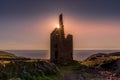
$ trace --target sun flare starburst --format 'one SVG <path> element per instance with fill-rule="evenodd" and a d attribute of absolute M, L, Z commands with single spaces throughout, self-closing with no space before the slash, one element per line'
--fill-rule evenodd
<path fill-rule="evenodd" d="M 59 28 L 59 25 L 55 26 L 58 28 Z"/>

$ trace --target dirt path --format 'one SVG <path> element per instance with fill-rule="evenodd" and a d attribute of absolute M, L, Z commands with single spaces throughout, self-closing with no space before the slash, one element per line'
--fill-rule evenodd
<path fill-rule="evenodd" d="M 66 73 L 61 80 L 85 80 L 83 76 L 81 74 L 73 73 Z"/>

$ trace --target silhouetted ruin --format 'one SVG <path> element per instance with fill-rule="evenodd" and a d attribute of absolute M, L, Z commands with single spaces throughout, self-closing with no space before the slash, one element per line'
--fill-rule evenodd
<path fill-rule="evenodd" d="M 50 61 L 56 63 L 60 63 L 73 60 L 73 36 L 69 34 L 69 36 L 68 34 L 66 38 L 64 32 L 63 18 L 62 14 L 60 14 L 59 19 L 59 28 L 55 28 L 51 34 L 50 37 Z"/>

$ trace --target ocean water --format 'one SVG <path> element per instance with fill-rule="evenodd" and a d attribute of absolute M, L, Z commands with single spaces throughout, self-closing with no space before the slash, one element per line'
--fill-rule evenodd
<path fill-rule="evenodd" d="M 21 56 L 29 58 L 38 59 L 50 59 L 50 54 L 48 50 L 5 50 L 8 52 L 16 55 L 17 56 Z M 88 57 L 93 54 L 100 53 L 109 53 L 116 52 L 120 52 L 120 50 L 74 50 L 73 53 L 73 59 L 76 60 L 80 61 L 84 60 Z"/>

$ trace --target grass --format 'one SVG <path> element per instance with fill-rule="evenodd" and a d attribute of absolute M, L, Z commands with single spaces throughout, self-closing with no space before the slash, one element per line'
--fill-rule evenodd
<path fill-rule="evenodd" d="M 40 77 L 41 79 L 39 80 L 58 80 L 62 77 L 63 77 L 64 74 L 73 72 L 77 72 L 84 71 L 85 67 L 85 66 L 80 64 L 82 63 L 78 61 L 69 61 L 71 62 L 62 63 L 64 64 L 59 64 L 57 65 L 59 70 L 60 71 L 56 74 L 58 75 L 53 75 Z"/>
<path fill-rule="evenodd" d="M 53 74 L 45 76 L 41 76 L 29 78 L 24 79 L 16 78 L 12 78 L 8 80 L 58 80 L 60 77 L 59 73 L 55 73 L 57 74 Z"/>
<path fill-rule="evenodd" d="M 81 62 L 75 61 L 70 61 L 72 62 L 68 62 L 63 64 L 58 65 L 58 67 L 62 76 L 63 75 L 66 73 L 75 72 L 81 71 L 86 67 L 82 65 L 81 66 Z"/>
<path fill-rule="evenodd" d="M 88 67 L 92 67 L 98 64 L 94 61 L 85 61 L 80 64 L 84 65 Z"/>
<path fill-rule="evenodd" d="M 13 78 L 8 80 L 59 80 L 64 77 L 63 76 L 70 73 L 73 73 L 74 74 L 75 73 L 75 74 L 78 73 L 78 74 L 81 74 L 82 76 L 84 76 L 85 80 L 98 80 L 97 77 L 94 76 L 94 74 L 88 73 L 86 72 L 87 66 L 84 65 L 83 64 L 82 62 L 79 62 L 79 61 L 71 61 L 71 62 L 67 62 L 63 64 L 58 64 L 57 66 L 58 66 L 58 72 L 55 73 L 49 74 L 48 75 L 37 76 L 37 77 L 35 77 L 34 76 L 32 78 L 27 78 L 27 79 Z M 88 63 L 84 63 L 84 64 L 88 64 L 89 63 L 91 65 L 92 63 L 90 63 L 88 62 Z M 95 77 L 96 79 L 94 79 Z M 81 72 L 79 73 L 79 72 Z M 81 64 L 82 63 L 82 64 Z"/>

